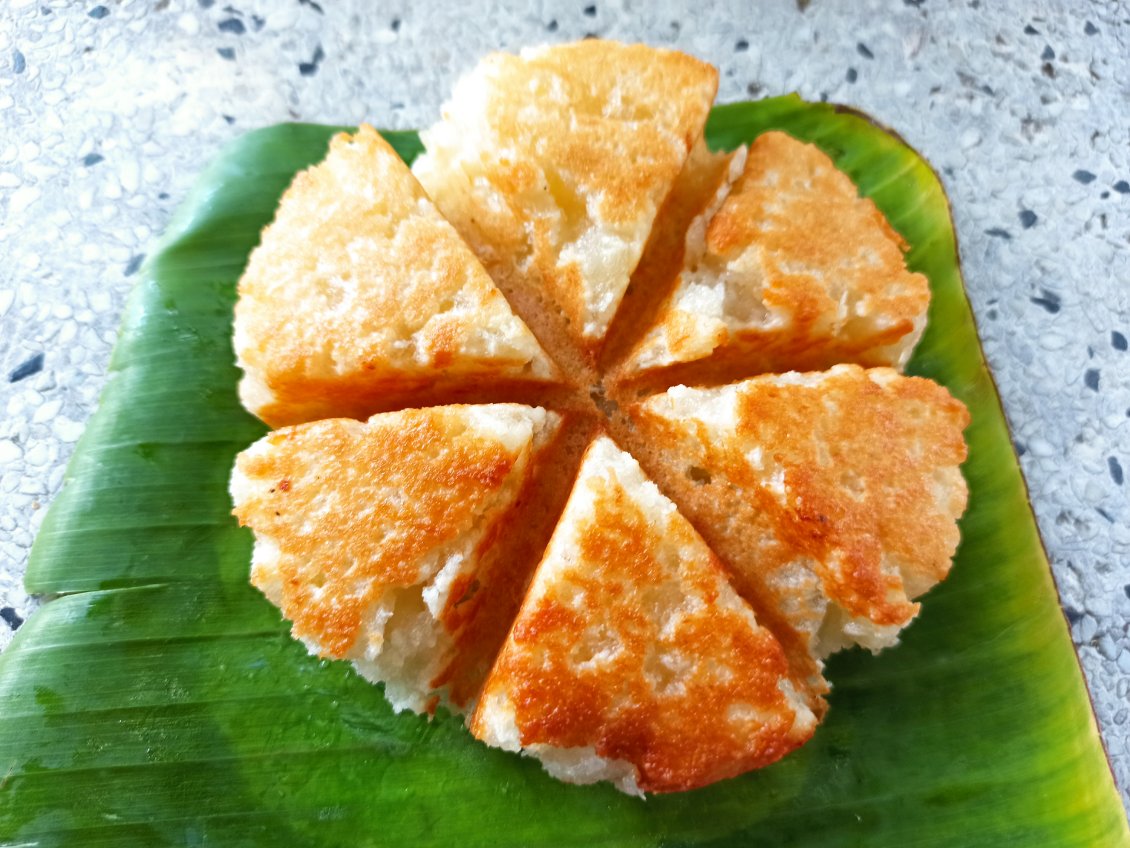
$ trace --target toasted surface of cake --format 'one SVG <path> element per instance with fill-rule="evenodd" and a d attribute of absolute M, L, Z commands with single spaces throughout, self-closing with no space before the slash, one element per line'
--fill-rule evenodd
<path fill-rule="evenodd" d="M 272 431 L 238 456 L 230 485 L 237 517 L 256 534 L 251 580 L 293 623 L 293 634 L 320 656 L 351 659 L 365 677 L 386 683 L 386 693 L 395 708 L 422 710 L 434 705 L 434 685 L 452 660 L 457 638 L 477 609 L 480 593 L 490 591 L 490 566 L 499 523 L 508 515 L 537 456 L 560 424 L 557 414 L 514 404 L 452 406 L 379 414 L 364 422 L 337 418 Z"/>
<path fill-rule="evenodd" d="M 670 792 L 704 785 L 775 761 L 809 739 L 817 719 L 794 692 L 782 648 L 730 586 L 718 560 L 669 500 L 644 476 L 636 461 L 602 436 L 589 447 L 564 512 L 469 724 L 474 735 L 490 744 L 536 756 L 553 776 L 578 784 L 610 779 L 624 792 Z"/>
<path fill-rule="evenodd" d="M 356 135 L 336 135 L 325 161 L 299 174 L 281 200 L 274 222 L 266 228 L 239 284 L 239 298 L 235 312 L 234 345 L 244 376 L 239 389 L 245 406 L 273 426 L 329 417 L 359 417 L 397 406 L 397 400 L 446 381 L 538 379 L 548 377 L 553 369 L 531 332 L 515 314 L 472 252 L 433 206 L 398 155 L 371 127 L 362 126 Z"/>
<path fill-rule="evenodd" d="M 930 293 L 926 277 L 906 270 L 903 242 L 871 200 L 859 197 L 856 186 L 822 151 L 780 132 L 767 132 L 734 158 L 730 183 L 688 230 L 683 270 L 655 328 L 644 337 L 631 360 L 637 370 L 713 358 L 742 372 L 821 369 L 842 361 L 870 366 L 904 367 L 925 325 Z"/>
<path fill-rule="evenodd" d="M 717 70 L 679 52 L 593 39 L 577 43 L 489 55 L 457 85 L 439 123 L 421 135 L 427 151 L 412 168 L 444 214 L 453 222 L 540 337 L 563 336 L 584 348 L 598 344 L 615 312 L 650 233 L 655 215 L 701 133 L 717 87 Z"/>
<path fill-rule="evenodd" d="M 959 468 L 968 452 L 961 433 L 970 421 L 965 407 L 940 386 L 926 379 L 901 376 L 891 369 L 842 365 L 821 373 L 769 375 L 714 389 L 673 388 L 646 401 L 635 411 L 687 513 L 735 573 L 740 588 L 751 594 L 755 608 L 774 608 L 819 657 L 852 643 L 876 650 L 896 642 L 899 631 L 919 611 L 915 599 L 947 575 L 960 536 L 956 521 L 965 509 L 967 489 Z"/>
<path fill-rule="evenodd" d="M 772 130 L 733 151 L 710 151 L 702 132 L 719 82 L 717 70 L 680 52 L 594 40 L 489 55 L 460 80 L 410 171 L 372 127 L 334 137 L 325 161 L 296 176 L 240 281 L 234 333 L 244 406 L 277 429 L 238 456 L 231 482 L 235 516 L 256 535 L 250 579 L 281 611 L 313 654 L 350 661 L 399 710 L 461 712 L 472 735 L 490 745 L 536 758 L 556 779 L 581 784 L 608 781 L 631 795 L 699 788 L 775 762 L 809 740 L 829 707 L 825 659 L 844 647 L 886 648 L 918 612 L 918 598 L 949 573 L 965 502 L 966 408 L 932 381 L 900 375 L 926 325 L 928 280 L 906 268 L 904 240 L 820 149 Z"/>

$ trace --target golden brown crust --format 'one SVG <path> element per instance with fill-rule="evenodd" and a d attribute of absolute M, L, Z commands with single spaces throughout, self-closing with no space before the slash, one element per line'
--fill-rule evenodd
<path fill-rule="evenodd" d="M 541 559 L 576 476 L 584 448 L 591 438 L 593 422 L 580 416 L 565 415 L 562 427 L 554 441 L 538 457 L 505 521 L 496 522 L 489 531 L 492 535 L 480 542 L 480 549 L 490 547 L 473 602 L 460 605 L 470 614 L 457 639 L 456 649 L 451 662 L 433 682 L 436 687 L 445 687 L 451 703 L 463 708 L 475 702 L 521 604 L 535 567 Z"/>
<path fill-rule="evenodd" d="M 550 448 L 470 425 L 467 406 L 408 409 L 367 422 L 328 420 L 275 432 L 237 460 L 236 514 L 258 537 L 252 580 L 294 621 L 294 634 L 325 656 L 351 659 L 372 680 L 411 666 L 420 672 L 388 697 L 396 709 L 477 708 L 468 724 L 492 745 L 500 715 L 534 754 L 584 751 L 638 775 L 620 788 L 664 793 L 700 786 L 774 761 L 805 741 L 826 709 L 822 657 L 852 641 L 875 649 L 891 643 L 919 608 L 912 600 L 947 574 L 967 493 L 960 472 L 968 413 L 939 386 L 885 369 L 768 376 L 711 390 L 674 389 L 640 404 L 640 398 L 683 380 L 699 385 L 731 383 L 759 370 L 818 370 L 842 361 L 901 364 L 921 330 L 929 297 L 925 279 L 905 269 L 902 238 L 821 151 L 772 131 L 734 154 L 709 154 L 700 135 L 718 81 L 715 70 L 680 53 L 594 40 L 487 59 L 461 84 L 419 161 L 419 175 L 470 246 L 445 222 L 389 146 L 370 127 L 334 139 L 326 161 L 295 178 L 241 281 L 235 334 L 245 405 L 273 425 L 435 404 L 504 401 L 555 409 L 566 417 Z M 434 625 L 438 640 L 415 654 L 370 655 L 381 614 Z M 690 283 L 710 276 L 724 292 L 722 317 L 679 301 Z M 636 457 L 663 492 L 658 512 L 634 460 L 598 438 L 579 472 L 582 451 L 597 432 L 607 432 Z M 438 561 L 454 553 L 467 557 L 436 595 Z M 568 510 L 587 497 L 591 511 Z"/>
<path fill-rule="evenodd" d="M 693 788 L 773 762 L 808 740 L 816 720 L 802 707 L 799 715 L 782 684 L 788 668 L 780 647 L 730 588 L 718 561 L 689 525 L 657 491 L 649 496 L 635 463 L 604 440 L 591 447 L 568 506 L 488 682 L 470 728 L 481 738 L 488 734 L 489 711 L 501 698 L 511 706 L 523 747 L 593 748 L 598 757 L 628 762 L 638 769 L 637 784 L 642 791 L 669 792 Z"/>
<path fill-rule="evenodd" d="M 549 376 L 551 368 L 543 352 L 454 229 L 439 215 L 397 154 L 371 127 L 362 126 L 356 135 L 335 135 L 325 161 L 299 174 L 281 200 L 274 222 L 266 228 L 241 280 L 235 316 L 235 347 L 245 377 L 240 390 L 246 406 L 273 426 L 342 415 L 362 418 L 382 407 L 364 405 L 360 399 L 446 379 L 531 379 Z"/>
<path fill-rule="evenodd" d="M 377 415 L 365 423 L 340 418 L 276 430 L 237 458 L 234 485 L 237 518 L 278 554 L 254 561 L 251 581 L 269 595 L 293 624 L 294 635 L 316 645 L 323 656 L 346 657 L 365 627 L 364 615 L 390 588 L 420 585 L 439 569 L 426 556 L 472 530 L 475 521 L 505 498 L 513 472 L 525 470 L 531 450 L 530 437 L 508 445 L 477 427 L 472 418 L 475 407 L 452 406 Z M 441 616 L 451 632 L 463 623 L 455 602 Z M 480 557 L 494 537 L 486 533 L 473 553 Z M 463 598 L 456 590 L 453 601 Z"/>
<path fill-rule="evenodd" d="M 717 87 L 717 70 L 682 53 L 594 39 L 578 43 L 524 51 L 521 55 L 491 54 L 459 84 L 440 124 L 424 134 L 427 152 L 413 168 L 445 215 L 454 223 L 513 302 L 517 289 L 526 289 L 536 305 L 555 312 L 554 316 L 538 316 L 534 305 L 522 313 L 540 337 L 564 334 L 585 350 L 600 342 L 626 288 L 659 208 L 702 129 Z"/>
<path fill-rule="evenodd" d="M 688 467 L 702 470 L 716 508 L 712 523 L 731 538 L 721 543 L 733 552 L 745 549 L 746 556 L 726 557 L 737 570 L 747 572 L 748 585 L 771 596 L 761 602 L 781 610 L 793 609 L 794 626 L 808 632 L 825 612 L 804 603 L 796 583 L 784 583 L 786 573 L 801 567 L 819 577 L 817 602 L 830 601 L 849 614 L 881 627 L 906 625 L 918 609 L 910 600 L 946 576 L 959 538 L 956 520 L 965 508 L 966 486 L 957 469 L 968 453 L 962 434 L 970 419 L 964 405 L 928 379 L 901 377 L 892 370 L 839 366 L 824 374 L 764 376 L 722 389 L 690 390 L 679 387 L 645 402 L 635 411 L 650 436 L 682 474 Z"/>
<path fill-rule="evenodd" d="M 747 362 L 745 373 L 827 367 L 839 361 L 875 366 L 904 364 L 924 324 L 930 295 L 926 278 L 905 269 L 904 242 L 871 200 L 859 197 L 855 186 L 816 145 L 804 144 L 781 132 L 766 132 L 751 145 L 744 167 L 721 207 L 707 222 L 704 241 L 692 252 L 656 329 L 645 338 L 635 356 L 636 367 L 650 368 L 722 355 L 732 362 Z"/>

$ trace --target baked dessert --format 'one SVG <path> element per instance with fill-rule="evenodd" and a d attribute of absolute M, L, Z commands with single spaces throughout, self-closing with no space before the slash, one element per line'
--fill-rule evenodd
<path fill-rule="evenodd" d="M 901 376 L 892 369 L 839 365 L 825 372 L 765 375 L 717 388 L 674 387 L 641 403 L 633 412 L 665 473 L 664 478 L 692 518 L 699 519 L 712 544 L 734 567 L 736 581 L 762 605 L 776 610 L 787 626 L 803 636 L 806 649 L 819 659 L 855 644 L 876 651 L 896 643 L 899 631 L 919 612 L 914 601 L 947 575 L 959 538 L 956 521 L 966 509 L 966 486 L 959 469 L 968 452 L 962 434 L 970 419 L 964 406 L 939 385 L 921 378 Z"/>
<path fill-rule="evenodd" d="M 323 162 L 298 175 L 281 199 L 274 222 L 266 229 L 240 281 L 234 328 L 234 346 L 243 375 L 240 398 L 249 410 L 273 426 L 337 416 L 365 417 L 376 411 L 415 405 L 437 390 L 454 389 L 476 380 L 525 381 L 550 378 L 554 370 L 537 342 L 450 224 L 438 213 L 396 152 L 370 127 L 363 125 L 355 135 L 336 135 Z"/>
<path fill-rule="evenodd" d="M 711 359 L 710 365 L 750 372 L 821 369 L 845 360 L 871 366 L 904 367 L 925 326 L 930 291 L 925 276 L 907 270 L 904 257 L 906 245 L 870 199 L 860 197 L 854 183 L 817 147 L 775 131 L 762 134 L 748 147 L 732 154 L 726 176 L 687 232 L 682 271 L 652 330 L 643 338 L 631 359 L 630 367 L 645 370 Z M 688 375 L 672 373 L 668 381 Z"/>
<path fill-rule="evenodd" d="M 573 783 L 606 780 L 631 793 L 682 791 L 767 765 L 805 742 L 827 710 L 824 659 L 845 646 L 889 647 L 919 610 L 918 598 L 948 573 L 967 492 L 960 471 L 968 413 L 942 386 L 900 373 L 923 329 L 930 297 L 926 279 L 906 268 L 902 238 L 821 150 L 772 131 L 731 154 L 708 151 L 701 135 L 718 76 L 710 66 L 671 51 L 593 40 L 487 58 L 460 83 L 413 168 L 430 198 L 373 130 L 335 138 L 326 162 L 297 177 L 241 281 L 235 328 L 246 405 L 270 424 L 320 418 L 271 433 L 238 458 L 231 486 L 238 517 L 257 535 L 251 577 L 315 653 L 352 661 L 401 710 L 462 712 L 472 733 L 488 744 L 536 756 L 550 773 Z"/>
<path fill-rule="evenodd" d="M 433 710 L 444 694 L 441 681 L 454 659 L 458 640 L 489 591 L 502 528 L 561 420 L 554 412 L 512 404 L 449 406 L 377 414 L 364 423 L 348 419 L 331 419 L 274 430 L 238 456 L 230 484 L 237 518 L 256 533 L 251 580 L 293 623 L 293 634 L 321 657 L 351 660 L 363 677 L 385 684 L 386 696 L 396 709 Z"/>
<path fill-rule="evenodd" d="M 767 764 L 807 741 L 818 722 L 793 685 L 783 649 L 729 584 L 721 563 L 677 509 L 642 472 L 637 462 L 603 435 L 588 448 L 569 499 L 469 725 L 474 735 L 491 745 L 536 756 L 552 775 L 576 784 L 608 779 L 623 791 L 634 794 L 687 790 Z"/>
<path fill-rule="evenodd" d="M 537 316 L 536 333 L 587 352 L 599 346 L 624 294 L 662 204 L 701 133 L 717 89 L 716 69 L 679 52 L 594 40 L 488 56 L 457 85 L 439 123 L 421 134 L 426 150 L 412 169 L 445 216 L 455 225 L 520 312 Z"/>

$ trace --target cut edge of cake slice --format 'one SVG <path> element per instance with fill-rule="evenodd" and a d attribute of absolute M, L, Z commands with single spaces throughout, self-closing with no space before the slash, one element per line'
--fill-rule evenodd
<path fill-rule="evenodd" d="M 723 201 L 734 178 L 735 159 L 744 161 L 745 147 L 729 152 L 711 151 L 701 137 L 696 142 L 657 215 L 644 250 L 600 351 L 600 369 L 608 383 L 617 385 L 631 379 L 638 367 L 629 358 L 643 337 L 654 327 L 677 283 L 689 243 L 688 229 L 708 219 L 710 207 Z"/>

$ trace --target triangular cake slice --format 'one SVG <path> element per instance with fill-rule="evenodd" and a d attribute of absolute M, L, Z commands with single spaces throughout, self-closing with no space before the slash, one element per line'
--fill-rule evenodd
<path fill-rule="evenodd" d="M 730 586 L 718 560 L 669 500 L 645 477 L 635 460 L 602 436 L 590 446 L 565 509 L 469 724 L 474 735 L 490 745 L 534 755 L 553 776 L 575 784 L 609 780 L 628 793 L 680 791 L 700 786 L 774 762 L 809 739 L 817 719 L 793 689 L 782 648 Z"/>
<path fill-rule="evenodd" d="M 282 197 L 273 223 L 265 229 L 241 280 L 235 314 L 234 345 L 244 376 L 239 389 L 245 407 L 273 426 L 331 417 L 365 417 L 374 412 L 411 404 L 420 393 L 480 381 L 535 380 L 551 376 L 552 368 L 541 347 L 451 225 L 439 214 L 399 156 L 375 130 L 365 125 L 354 135 L 335 135 L 325 161 L 299 174 Z"/>
<path fill-rule="evenodd" d="M 736 585 L 760 608 L 774 609 L 817 658 L 854 643 L 876 651 L 897 642 L 899 631 L 918 613 L 914 600 L 947 575 L 960 536 L 956 521 L 964 511 L 968 492 L 959 468 L 968 453 L 962 434 L 970 419 L 965 407 L 942 387 L 926 379 L 902 376 L 891 369 L 842 365 L 825 372 L 769 375 L 718 388 L 696 389 L 678 386 L 647 400 L 635 411 L 636 419 L 666 470 L 664 482 L 735 575 Z"/>
<path fill-rule="evenodd" d="M 592 350 L 603 337 L 640 258 L 657 213 L 695 143 L 699 140 L 718 85 L 715 68 L 676 51 L 591 39 L 576 43 L 523 50 L 520 55 L 491 53 L 457 85 L 439 123 L 421 135 L 427 151 L 412 168 L 439 207 L 466 238 L 500 285 L 540 336 L 539 314 L 552 309 L 548 331 L 563 334 L 582 349 Z"/>
<path fill-rule="evenodd" d="M 903 368 L 924 328 L 930 296 L 927 278 L 906 269 L 904 242 L 870 199 L 860 197 L 854 183 L 819 149 L 780 132 L 766 132 L 732 158 L 730 181 L 688 230 L 682 272 L 656 326 L 643 338 L 632 358 L 631 369 L 644 370 L 708 359 L 723 373 L 732 368 L 745 375 L 761 371 L 818 370 L 840 362 Z"/>
<path fill-rule="evenodd" d="M 387 697 L 396 709 L 430 710 L 443 696 L 434 686 L 454 659 L 458 638 L 478 606 L 476 598 L 490 589 L 492 561 L 500 529 L 532 473 L 539 455 L 559 428 L 559 416 L 541 409 L 512 404 L 449 406 L 380 414 L 367 420 L 332 419 L 280 429 L 267 435 L 238 456 L 231 483 L 235 515 L 256 534 L 250 579 L 293 624 L 293 634 L 321 657 L 352 660 L 364 677 L 385 683 Z"/>

